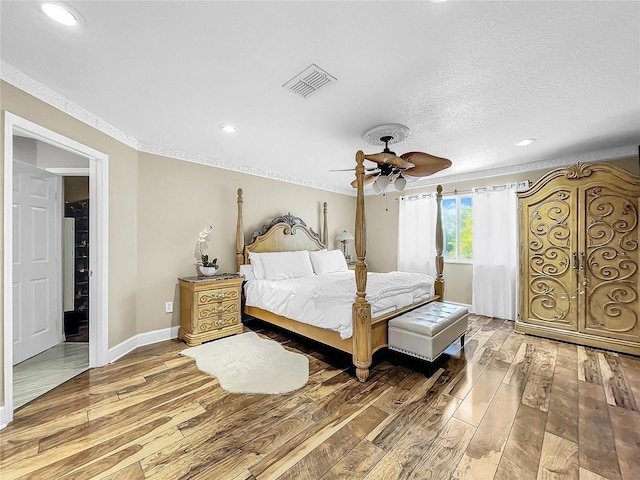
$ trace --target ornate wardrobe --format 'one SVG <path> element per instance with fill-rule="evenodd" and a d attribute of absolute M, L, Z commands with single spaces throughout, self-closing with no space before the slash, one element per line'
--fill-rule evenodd
<path fill-rule="evenodd" d="M 519 310 L 515 328 L 517 332 L 526 333 L 612 350 L 640 355 L 640 258 L 638 214 L 640 205 L 640 178 L 614 165 L 606 164 L 578 164 L 571 167 L 555 170 L 547 174 L 526 191 L 518 193 L 519 229 Z"/>

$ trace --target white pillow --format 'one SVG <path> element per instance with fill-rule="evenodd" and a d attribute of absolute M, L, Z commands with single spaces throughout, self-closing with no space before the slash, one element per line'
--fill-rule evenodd
<path fill-rule="evenodd" d="M 253 273 L 256 279 L 265 279 L 264 268 L 263 270 L 261 259 L 261 255 L 265 255 L 259 253 L 249 252 L 249 259 L 251 264 L 253 268 Z"/>
<path fill-rule="evenodd" d="M 239 273 L 243 276 L 245 281 L 249 281 L 257 279 L 256 278 L 254 272 L 253 266 L 248 264 L 242 264 L 244 265 L 240 265 L 240 269 Z"/>
<path fill-rule="evenodd" d="M 284 252 L 263 253 L 259 255 L 259 261 L 261 262 L 264 273 L 264 278 L 268 280 L 280 280 L 292 278 L 296 278 L 315 274 L 310 260 L 308 251 L 304 251 Z"/>
<path fill-rule="evenodd" d="M 309 252 L 310 259 L 314 270 L 317 275 L 338 272 L 348 271 L 348 266 L 344 256 L 340 250 L 323 250 L 321 251 L 313 251 Z"/>

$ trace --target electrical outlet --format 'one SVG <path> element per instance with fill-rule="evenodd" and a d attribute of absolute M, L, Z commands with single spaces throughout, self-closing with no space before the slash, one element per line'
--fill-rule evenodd
<path fill-rule="evenodd" d="M 169 302 L 165 302 L 165 313 L 172 313 L 173 311 L 173 302 L 171 301 L 167 301 Z"/>

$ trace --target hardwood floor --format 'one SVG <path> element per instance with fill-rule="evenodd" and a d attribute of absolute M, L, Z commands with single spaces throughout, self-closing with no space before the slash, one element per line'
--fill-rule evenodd
<path fill-rule="evenodd" d="M 17 411 L 13 423 L 0 432 L 0 477 L 4 480 L 19 478 L 48 479 L 268 479 L 503 479 L 508 480 L 531 479 L 631 480 L 638 478 L 640 464 L 640 358 L 581 347 L 514 333 L 512 322 L 473 316 L 463 352 L 456 344 L 434 365 L 431 377 L 425 376 L 426 364 L 384 351 L 376 357 L 369 382 L 362 384 L 355 380 L 348 357 L 253 321 L 247 327 L 282 343 L 287 348 L 308 355 L 311 379 L 303 389 L 281 396 L 233 394 L 221 390 L 216 379 L 200 372 L 191 358 L 178 355 L 187 346 L 174 340 L 140 348 L 113 364 L 83 373 Z"/>

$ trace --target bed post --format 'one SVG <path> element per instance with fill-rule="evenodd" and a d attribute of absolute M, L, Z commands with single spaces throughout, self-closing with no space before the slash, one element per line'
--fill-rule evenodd
<path fill-rule="evenodd" d="M 327 223 L 328 213 L 327 202 L 323 202 L 323 233 L 322 240 L 326 248 L 329 249 L 328 242 L 328 221 Z"/>
<path fill-rule="evenodd" d="M 435 236 L 436 246 L 436 278 L 434 283 L 435 295 L 440 296 L 439 301 L 444 301 L 444 284 L 443 269 L 444 265 L 443 252 L 443 237 L 442 214 L 442 192 L 443 188 L 442 185 L 438 185 L 437 188 L 436 199 L 437 205 L 436 228 Z"/>
<path fill-rule="evenodd" d="M 353 362 L 356 369 L 356 376 L 360 382 L 365 382 L 369 375 L 369 367 L 372 361 L 371 330 L 371 306 L 366 300 L 367 266 L 365 261 L 366 253 L 366 231 L 364 190 L 364 154 L 361 150 L 356 155 L 356 176 L 357 188 L 355 234 L 355 247 L 357 259 L 355 270 L 355 277 L 357 289 L 356 300 L 352 307 L 353 325 Z"/>
<path fill-rule="evenodd" d="M 239 272 L 240 270 L 240 265 L 244 264 L 244 238 L 243 215 L 243 196 L 242 198 L 243 193 L 242 189 L 238 187 L 237 194 L 237 217 L 236 240 L 236 271 Z"/>

